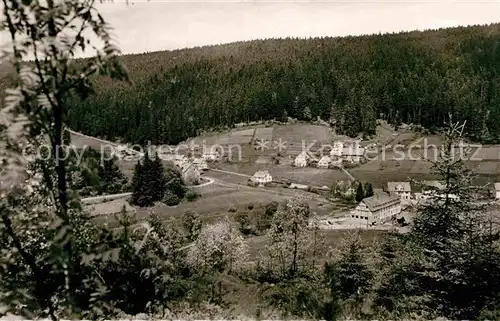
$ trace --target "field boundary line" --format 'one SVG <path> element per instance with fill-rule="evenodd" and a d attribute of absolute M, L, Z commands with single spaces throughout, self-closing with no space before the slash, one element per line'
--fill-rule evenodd
<path fill-rule="evenodd" d="M 83 133 L 78 132 L 68 129 L 66 129 L 69 133 L 83 137 L 94 140 L 99 142 L 108 144 L 116 146 L 119 146 L 119 144 L 108 141 L 91 136 L 83 134 Z"/>
<path fill-rule="evenodd" d="M 92 202 L 96 201 L 105 200 L 113 200 L 125 197 L 132 195 L 132 192 L 126 192 L 128 193 L 123 193 L 106 195 L 90 197 L 81 199 L 81 202 L 84 204 L 93 204 Z"/>
<path fill-rule="evenodd" d="M 228 171 L 222 170 L 211 168 L 209 169 L 212 171 L 219 172 L 228 174 L 233 175 L 240 176 L 248 178 L 252 177 L 251 175 L 243 174 L 235 172 Z"/>

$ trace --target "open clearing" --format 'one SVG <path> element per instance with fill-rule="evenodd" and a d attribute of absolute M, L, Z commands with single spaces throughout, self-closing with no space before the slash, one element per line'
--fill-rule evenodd
<path fill-rule="evenodd" d="M 219 181 L 218 180 L 214 183 L 200 188 L 198 191 L 201 195 L 195 202 L 185 202 L 178 205 L 170 207 L 160 203 L 150 208 L 136 208 L 138 220 L 142 220 L 148 217 L 152 210 L 163 219 L 167 219 L 171 217 L 179 217 L 186 211 L 190 210 L 198 212 L 204 219 L 209 220 L 236 215 L 228 209 L 233 208 L 242 211 L 248 210 L 248 206 L 252 205 L 256 207 L 275 201 L 280 202 L 293 197 L 303 197 L 307 199 L 312 212 L 322 216 L 330 214 L 336 207 L 318 195 L 298 190 L 275 188 L 271 189 L 263 188 L 256 188 Z M 103 216 L 96 219 L 98 222 L 113 224 L 114 220 L 114 216 Z M 99 206 L 106 209 L 105 203 Z"/>

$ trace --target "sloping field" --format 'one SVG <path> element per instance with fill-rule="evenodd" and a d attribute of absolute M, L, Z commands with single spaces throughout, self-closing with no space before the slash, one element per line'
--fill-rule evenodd
<path fill-rule="evenodd" d="M 90 137 L 83 135 L 82 135 L 75 133 L 70 133 L 71 144 L 78 148 L 89 148 L 94 149 L 98 151 L 105 151 L 109 152 L 111 147 L 113 147 L 117 145 L 109 142 L 103 141 Z"/>
<path fill-rule="evenodd" d="M 318 186 L 331 186 L 333 182 L 340 180 L 349 180 L 349 177 L 343 172 L 339 170 L 333 169 L 305 168 L 287 167 L 282 166 L 270 168 L 270 172 L 275 178 L 289 179 L 293 182 L 302 184 Z"/>
<path fill-rule="evenodd" d="M 137 212 L 137 218 L 142 221 L 149 216 L 152 210 L 163 219 L 174 217 L 179 217 L 188 210 L 196 211 L 206 220 L 213 220 L 227 216 L 230 217 L 236 214 L 235 212 L 229 212 L 229 208 L 234 208 L 238 211 L 247 211 L 250 204 L 256 206 L 274 201 L 280 202 L 290 198 L 304 195 L 303 191 L 287 190 L 281 191 L 278 189 L 268 190 L 260 188 L 238 187 L 229 187 L 217 184 L 212 184 L 210 189 L 206 188 L 195 202 L 185 202 L 176 206 L 170 207 L 160 203 L 150 208 L 136 208 Z M 334 209 L 334 205 L 309 197 L 307 198 L 312 212 L 321 215 L 329 215 Z M 95 219 L 97 222 L 109 224 L 111 227 L 116 226 L 114 215 L 108 216 L 103 215 Z M 112 204 L 115 210 L 117 204 Z M 315 197 L 318 195 L 310 194 Z"/>
<path fill-rule="evenodd" d="M 470 155 L 475 157 L 473 158 L 484 160 L 495 160 L 500 161 L 500 146 L 498 145 L 489 146 L 487 145 L 482 146 L 484 147 L 478 148 L 476 155 Z"/>
<path fill-rule="evenodd" d="M 254 140 L 258 140 L 258 139 L 266 141 L 271 141 L 273 140 L 273 136 L 274 128 L 272 127 L 259 127 L 261 128 L 257 128 L 255 132 L 255 136 Z"/>
<path fill-rule="evenodd" d="M 274 140 L 281 139 L 288 142 L 288 146 L 301 146 L 303 141 L 305 142 L 306 146 L 316 140 L 320 143 L 327 144 L 331 144 L 332 140 L 332 136 L 331 129 L 325 126 L 305 124 L 290 124 L 286 125 L 279 125 L 275 127 L 274 136 Z"/>
<path fill-rule="evenodd" d="M 199 146 L 199 148 L 204 148 L 202 147 L 210 148 L 215 145 L 221 145 L 244 144 L 250 144 L 253 134 L 253 130 L 243 130 L 241 131 L 237 131 L 219 134 L 204 136 L 200 136 L 193 139 L 187 141 L 187 145 L 193 144 Z"/>

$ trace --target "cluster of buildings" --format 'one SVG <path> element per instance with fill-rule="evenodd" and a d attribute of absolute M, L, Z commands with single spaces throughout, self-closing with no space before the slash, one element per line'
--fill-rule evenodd
<path fill-rule="evenodd" d="M 373 196 L 363 199 L 350 214 L 350 218 L 359 222 L 366 222 L 367 225 L 372 225 L 379 224 L 394 218 L 401 213 L 403 206 L 408 205 L 413 201 L 418 202 L 424 202 L 431 199 L 449 198 L 459 200 L 457 195 L 442 193 L 446 186 L 442 183 L 437 181 L 424 181 L 422 184 L 422 191 L 418 193 L 412 193 L 411 182 L 388 182 L 386 187 L 382 192 L 378 192 Z M 500 183 L 494 183 L 493 195 L 496 200 L 500 200 Z"/>
<path fill-rule="evenodd" d="M 360 146 L 358 141 L 347 146 L 344 145 L 344 142 L 340 141 L 335 141 L 330 151 L 330 155 L 325 155 L 321 157 L 317 164 L 317 168 L 328 168 L 331 166 L 338 166 L 344 161 L 352 163 L 360 163 L 364 158 L 365 151 L 363 147 Z M 315 157 L 313 157 L 309 152 L 303 151 L 295 158 L 294 163 L 295 167 L 307 167 Z"/>
<path fill-rule="evenodd" d="M 214 161 L 219 160 L 220 156 L 217 152 L 208 152 L 199 157 L 194 157 L 188 158 L 187 156 L 179 154 L 171 154 L 169 153 L 161 155 L 161 159 L 165 161 L 169 161 L 173 163 L 180 171 L 182 175 L 184 182 L 188 185 L 194 185 L 198 183 L 200 179 L 202 172 L 208 170 L 208 165 L 207 161 Z"/>

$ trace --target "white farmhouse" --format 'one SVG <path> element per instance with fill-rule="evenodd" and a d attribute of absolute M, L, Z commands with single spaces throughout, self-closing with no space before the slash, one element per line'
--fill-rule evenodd
<path fill-rule="evenodd" d="M 332 150 L 330 152 L 330 156 L 341 157 L 343 152 L 344 144 L 342 141 L 335 141 L 333 144 Z"/>
<path fill-rule="evenodd" d="M 351 213 L 351 218 L 360 222 L 366 222 L 367 225 L 373 225 L 382 223 L 392 218 L 401 213 L 401 201 L 400 196 L 382 192 L 384 193 L 377 193 L 371 197 L 363 199 Z"/>
<path fill-rule="evenodd" d="M 202 158 L 206 160 L 207 161 L 216 161 L 220 159 L 220 154 L 218 151 L 214 150 L 205 150 L 202 156 Z"/>
<path fill-rule="evenodd" d="M 185 184 L 188 185 L 195 185 L 199 183 L 200 177 L 200 171 L 199 171 L 197 166 L 196 166 L 192 163 L 188 163 L 182 170 L 182 178 Z"/>
<path fill-rule="evenodd" d="M 400 196 L 402 204 L 403 203 L 409 203 L 409 202 L 411 198 L 411 186 L 409 182 L 388 182 L 387 185 L 387 189 L 389 193 L 392 193 L 397 195 Z"/>
<path fill-rule="evenodd" d="M 498 182 L 494 184 L 495 192 L 495 199 L 499 200 L 500 198 L 500 182 Z"/>
<path fill-rule="evenodd" d="M 205 159 L 201 158 L 194 158 L 192 162 L 197 167 L 199 171 L 203 171 L 208 170 L 208 165 Z"/>
<path fill-rule="evenodd" d="M 317 165 L 318 168 L 328 168 L 330 164 L 332 161 L 330 157 L 325 155 L 319 161 Z"/>
<path fill-rule="evenodd" d="M 302 152 L 295 158 L 294 163 L 295 167 L 306 167 L 310 158 L 310 157 L 306 152 Z"/>
<path fill-rule="evenodd" d="M 261 185 L 272 182 L 272 177 L 268 171 L 259 170 L 249 179 L 254 183 Z"/>
<path fill-rule="evenodd" d="M 358 144 L 354 144 L 349 147 L 345 148 L 345 146 L 342 151 L 342 158 L 347 161 L 353 163 L 359 163 L 364 157 L 364 152 L 365 154 L 364 148 L 359 146 Z"/>

